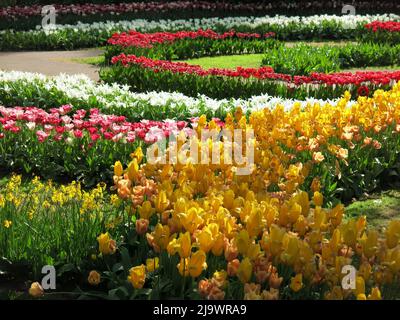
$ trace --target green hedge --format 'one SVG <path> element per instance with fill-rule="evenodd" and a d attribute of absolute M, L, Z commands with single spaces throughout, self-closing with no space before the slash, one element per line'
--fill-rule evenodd
<path fill-rule="evenodd" d="M 388 66 L 400 64 L 400 45 L 392 46 L 387 44 L 371 43 L 349 44 L 342 46 L 331 46 L 325 45 L 321 47 L 316 47 L 301 43 L 293 47 L 289 47 L 282 45 L 273 49 L 269 50 L 263 59 L 263 65 L 267 65 L 273 67 L 276 72 L 294 75 L 307 75 L 313 72 L 324 72 L 322 73 L 336 72 L 348 68 L 358 68 Z"/>

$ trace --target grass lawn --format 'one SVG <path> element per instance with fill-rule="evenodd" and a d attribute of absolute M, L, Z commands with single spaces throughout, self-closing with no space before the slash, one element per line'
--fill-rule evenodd
<path fill-rule="evenodd" d="M 105 61 L 105 59 L 104 55 L 100 55 L 100 56 L 87 57 L 83 58 L 75 58 L 70 60 L 76 62 L 78 63 L 94 65 L 96 66 L 103 65 Z"/>
<path fill-rule="evenodd" d="M 372 195 L 369 199 L 357 201 L 353 203 L 346 207 L 345 212 L 347 218 L 358 217 L 363 215 L 367 216 L 367 223 L 370 229 L 372 227 L 377 227 L 378 229 L 382 229 L 382 227 L 386 227 L 390 220 L 396 219 L 400 219 L 400 190 L 390 190 L 378 194 Z"/>
<path fill-rule="evenodd" d="M 193 59 L 182 61 L 191 64 L 199 65 L 205 69 L 216 68 L 221 68 L 234 69 L 240 66 L 246 68 L 256 68 L 260 67 L 264 54 L 246 54 L 242 55 L 219 56 L 211 57 L 205 57 Z"/>

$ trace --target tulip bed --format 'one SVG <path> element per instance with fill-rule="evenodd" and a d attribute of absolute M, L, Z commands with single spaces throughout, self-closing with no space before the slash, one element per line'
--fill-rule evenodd
<path fill-rule="evenodd" d="M 164 31 L 173 32 L 185 30 L 212 29 L 220 33 L 234 29 L 238 32 L 244 32 L 264 34 L 268 32 L 274 32 L 280 40 L 314 40 L 318 41 L 322 39 L 337 40 L 354 39 L 365 32 L 364 24 L 376 21 L 400 21 L 400 16 L 393 14 L 383 14 L 381 15 L 353 15 L 350 20 L 347 15 L 338 16 L 334 15 L 317 15 L 305 17 L 297 16 L 267 16 L 259 17 L 249 16 L 241 17 L 207 18 L 168 20 L 148 20 L 142 19 L 72 24 L 64 25 L 57 24 L 43 29 L 39 25 L 34 29 L 28 31 L 0 30 L 0 51 L 25 50 L 42 50 L 71 49 L 101 46 L 106 44 L 108 39 L 116 32 L 122 32 L 130 30 L 135 30 L 141 32 L 153 32 Z"/>
<path fill-rule="evenodd" d="M 126 160 L 131 149 L 135 146 L 153 143 L 177 130 L 183 130 L 188 124 L 184 121 L 154 121 L 144 120 L 135 123 L 129 122 L 123 116 L 103 115 L 96 109 L 92 109 L 88 112 L 81 109 L 70 115 L 72 107 L 68 105 L 57 108 L 52 108 L 49 113 L 41 109 L 29 107 L 25 108 L 0 108 L 0 166 L 8 170 L 18 170 L 28 174 L 35 173 L 48 179 L 64 180 L 79 179 L 87 188 L 103 181 L 111 181 L 112 165 L 117 157 Z"/>
<path fill-rule="evenodd" d="M 147 164 L 144 146 L 129 154 L 136 146 L 129 143 L 121 160 L 114 163 L 113 180 L 117 194 L 113 196 L 109 223 L 103 223 L 100 228 L 90 220 L 82 226 L 98 232 L 98 253 L 94 237 L 85 247 L 91 258 L 78 262 L 53 256 L 49 247 L 43 249 L 52 260 L 72 263 L 61 272 L 67 278 L 74 274 L 75 280 L 87 282 L 79 291 L 71 291 L 72 296 L 118 299 L 141 298 L 272 299 L 389 299 L 398 297 L 400 221 L 391 221 L 384 236 L 366 226 L 367 218 L 349 219 L 344 216 L 344 207 L 338 202 L 337 194 L 343 192 L 343 196 L 372 189 L 388 180 L 385 171 L 393 172 L 398 164 L 398 154 L 394 151 L 399 142 L 400 120 L 398 110 L 399 84 L 389 91 L 377 90 L 372 98 L 359 98 L 355 104 L 349 105 L 349 93 L 334 105 L 313 104 L 301 110 L 299 102 L 286 112 L 280 107 L 252 112 L 248 119 L 239 108 L 233 115 L 228 114 L 223 123 L 200 117 L 192 127 L 198 134 L 205 128 L 254 130 L 256 139 L 245 141 L 255 147 L 254 163 L 250 176 L 235 175 L 238 164 L 195 165 L 190 162 L 171 164 Z M 4 217 L 2 237 L 16 239 L 22 236 L 19 218 L 13 216 L 12 206 L 20 206 L 19 198 L 7 191 L 0 202 L 0 214 Z M 24 121 L 59 119 L 70 109 L 64 106 L 47 114 L 36 109 L 10 109 L 8 117 Z M 342 265 L 354 265 L 358 272 L 356 290 L 345 290 L 340 287 Z M 51 197 L 55 212 L 68 209 L 69 201 Z M 51 139 L 35 129 L 31 134 L 39 140 L 28 145 L 45 143 Z M 180 134 L 182 141 L 199 146 L 196 136 L 187 132 L 188 136 Z M 31 288 L 31 295 L 37 296 L 43 293 L 35 282 Z M 79 126 L 81 118 L 84 112 L 78 112 L 72 124 Z M 76 148 L 74 152 L 78 157 L 81 149 L 82 159 L 86 156 L 84 149 Z M 97 201 L 87 201 L 95 211 Z M 98 119 L 94 110 L 91 125 Z M 31 129 L 27 128 L 15 133 L 7 132 L 7 136 Z M 120 156 L 112 151 L 113 161 Z M 97 157 L 104 157 L 99 149 Z M 319 256 L 318 264 L 312 263 Z M 18 261 L 24 258 L 12 256 Z"/>
<path fill-rule="evenodd" d="M 298 15 L 301 11 L 306 10 L 308 14 L 319 13 L 312 9 L 318 7 L 318 1 L 303 3 L 298 2 L 289 4 L 276 2 L 266 3 L 219 2 L 203 1 L 181 1 L 159 2 L 153 1 L 149 2 L 109 3 L 79 3 L 73 4 L 69 1 L 58 4 L 53 1 L 52 3 L 57 11 L 57 23 L 62 24 L 75 23 L 79 21 L 84 22 L 106 21 L 141 18 L 152 19 L 168 19 L 205 17 L 214 16 L 218 17 L 231 16 L 240 16 L 259 15 L 283 13 L 287 15 L 291 12 Z M 22 6 L 21 0 L 17 2 L 20 5 L 0 7 L 0 29 L 8 29 L 11 22 L 15 30 L 28 30 L 36 27 L 40 22 L 42 18 L 41 14 L 43 3 L 32 3 L 28 6 Z M 379 12 L 383 9 L 387 10 L 396 7 L 394 3 L 387 3 L 383 6 L 378 3 L 373 5 L 363 2 L 357 4 L 358 12 L 370 11 Z M 341 7 L 337 2 L 332 1 L 324 5 L 325 10 L 331 10 L 336 13 L 340 11 Z"/>
<path fill-rule="evenodd" d="M 49 77 L 39 74 L 20 72 L 6 72 L 0 71 L 0 104 L 10 107 L 17 106 L 35 106 L 49 111 L 53 107 L 68 104 L 72 106 L 73 110 L 83 109 L 88 111 L 93 108 L 98 108 L 103 114 L 116 114 L 125 116 L 130 122 L 138 122 L 143 119 L 152 120 L 161 120 L 168 119 L 187 120 L 193 117 L 198 117 L 204 114 L 209 118 L 214 117 L 225 118 L 226 114 L 240 105 L 246 113 L 266 107 L 273 108 L 280 103 L 286 109 L 290 109 L 295 101 L 303 106 L 309 103 L 335 103 L 337 99 L 325 100 L 310 98 L 303 100 L 292 100 L 266 95 L 254 96 L 249 99 L 226 99 L 216 100 L 203 95 L 195 98 L 184 95 L 180 93 L 158 92 L 135 93 L 126 86 L 119 85 L 115 83 L 109 84 L 98 84 L 83 75 L 61 75 L 53 77 Z"/>
<path fill-rule="evenodd" d="M 0 71 L 0 297 L 63 297 L 83 299 L 244 299 L 273 300 L 282 299 L 375 300 L 400 298 L 400 221 L 394 216 L 384 229 L 370 227 L 364 212 L 350 216 L 345 206 L 357 198 L 398 185 L 400 175 L 400 71 L 370 71 L 344 72 L 341 68 L 394 65 L 399 64 L 398 15 L 345 17 L 325 16 L 303 17 L 231 17 L 218 19 L 168 20 L 152 21 L 140 20 L 56 26 L 46 31 L 0 31 L 0 49 L 27 48 L 54 49 L 107 44 L 105 55 L 107 63 L 100 72 L 103 82 L 96 83 L 83 76 L 60 75 L 52 78 L 37 74 Z M 211 69 L 172 60 L 211 56 L 265 52 L 264 66 L 259 68 Z M 333 47 L 300 45 L 286 46 L 279 41 L 290 39 L 316 39 L 359 39 L 359 43 Z M 57 289 L 53 292 L 42 289 L 40 268 L 47 263 L 57 268 Z M 121 9 L 121 13 L 128 13 L 136 8 L 161 8 L 159 3 L 110 5 L 103 12 Z M 77 6 L 59 5 L 66 17 L 74 9 L 80 15 L 100 11 L 101 5 Z M 343 268 L 351 265 L 356 270 L 355 289 L 342 287 Z M 2 282 L 19 281 L 27 293 L 4 292 Z M 20 8 L 0 9 L 0 15 L 14 12 L 17 19 L 24 19 L 25 11 Z M 234 132 L 246 136 L 242 141 L 230 141 L 225 135 Z M 211 130 L 217 138 L 199 139 L 203 132 Z M 219 155 L 219 161 L 209 164 L 211 155 Z M 164 141 L 167 157 L 162 159 Z M 226 2 L 221 8 L 235 8 Z M 25 14 L 36 16 L 33 8 Z"/>
<path fill-rule="evenodd" d="M 384 235 L 367 227 L 367 218 L 345 219 L 343 205 L 339 204 L 326 208 L 326 200 L 323 194 L 328 182 L 327 174 L 350 178 L 348 170 L 361 172 L 353 166 L 360 156 L 382 151 L 382 143 L 378 141 L 383 128 L 388 129 L 389 135 L 381 140 L 387 142 L 399 126 L 399 115 L 396 110 L 400 85 L 396 85 L 391 92 L 377 91 L 372 99 L 361 98 L 353 108 L 346 108 L 347 96 L 335 106 L 315 106 L 302 110 L 295 108 L 287 113 L 280 109 L 255 112 L 247 120 L 239 110 L 225 119 L 225 128 L 255 129 L 255 140 L 246 140 L 246 145 L 252 144 L 255 148 L 255 163 L 249 176 L 236 176 L 237 164 L 195 165 L 191 162 L 172 164 L 143 164 L 143 152 L 138 148 L 126 168 L 118 160 L 114 167 L 114 183 L 120 199 L 126 206 L 133 225 L 123 230 L 122 241 L 119 232 L 104 232 L 97 239 L 101 257 L 87 277 L 94 289 L 80 292 L 82 296 L 125 299 L 191 298 L 220 299 L 262 299 L 266 300 L 287 299 L 342 299 L 373 300 L 398 298 L 400 294 L 398 280 L 400 269 L 400 220 L 391 221 Z M 342 269 L 345 265 L 353 265 L 357 271 L 356 286 L 353 291 L 341 287 Z M 198 121 L 197 132 L 209 126 L 217 128 L 213 122 L 209 122 L 203 117 Z M 189 142 L 200 147 L 193 135 Z M 339 140 L 346 141 L 347 149 L 338 144 Z M 314 123 L 306 120 L 310 118 L 319 120 L 314 122 L 315 128 L 309 128 Z M 358 157 L 352 158 L 351 153 L 360 150 Z M 305 187 L 305 182 L 311 179 L 311 187 Z M 366 172 L 374 172 L 369 167 Z M 216 148 L 222 150 L 217 143 Z"/>
<path fill-rule="evenodd" d="M 361 36 L 362 41 L 367 41 L 377 43 L 385 43 L 398 44 L 400 41 L 400 22 L 390 21 L 385 22 L 379 21 L 375 21 L 365 25 L 365 28 L 369 31 L 366 33 L 364 33 L 362 37 Z"/>
<path fill-rule="evenodd" d="M 400 79 L 399 72 L 381 72 L 331 73 L 326 74 L 313 72 L 321 70 L 327 72 L 337 71 L 342 68 L 390 65 L 399 64 L 400 47 L 387 44 L 380 45 L 368 43 L 348 44 L 343 47 L 314 47 L 299 45 L 288 48 L 276 41 L 268 39 L 275 35 L 272 31 L 263 35 L 255 33 L 240 33 L 233 31 L 219 34 L 211 30 L 199 30 L 195 32 L 187 31 L 175 32 L 141 33 L 134 30 L 127 33 L 114 34 L 108 41 L 108 46 L 105 53 L 106 61 L 111 61 L 112 66 L 104 68 L 100 73 L 102 79 L 108 83 L 117 82 L 130 85 L 133 90 L 143 92 L 150 90 L 175 91 L 179 88 L 180 92 L 192 96 L 203 94 L 215 98 L 231 97 L 238 98 L 246 98 L 266 92 L 272 95 L 294 98 L 304 98 L 311 95 L 318 98 L 335 98 L 340 96 L 349 89 L 353 95 L 369 93 L 378 88 L 388 89 L 396 81 Z M 273 67 L 247 68 L 239 67 L 235 70 L 213 68 L 206 70 L 201 67 L 180 62 L 173 62 L 172 59 L 185 59 L 204 56 L 263 52 L 267 54 L 262 63 Z"/>

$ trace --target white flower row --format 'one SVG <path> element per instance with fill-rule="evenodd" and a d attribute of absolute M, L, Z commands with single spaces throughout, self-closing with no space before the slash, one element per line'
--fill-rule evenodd
<path fill-rule="evenodd" d="M 200 28 L 206 29 L 218 26 L 222 26 L 227 29 L 234 29 L 240 26 L 245 26 L 253 29 L 263 25 L 275 25 L 281 27 L 297 24 L 300 28 L 309 27 L 317 27 L 326 22 L 333 22 L 341 26 L 346 29 L 354 29 L 362 23 L 368 23 L 376 20 L 385 21 L 391 21 L 400 20 L 400 16 L 395 14 L 384 14 L 382 15 L 317 15 L 306 17 L 294 16 L 290 17 L 278 15 L 274 16 L 252 17 L 236 17 L 214 18 L 168 20 L 151 21 L 142 19 L 137 19 L 129 21 L 112 21 L 88 23 L 83 23 L 79 22 L 73 25 L 46 25 L 46 32 L 52 33 L 60 31 L 88 32 L 93 31 L 102 31 L 109 32 L 135 29 L 142 32 L 148 32 L 154 30 L 163 30 L 167 31 L 184 30 L 196 30 Z M 36 30 L 26 31 L 29 32 L 43 32 L 42 26 L 37 26 Z"/>
<path fill-rule="evenodd" d="M 287 110 L 291 108 L 296 101 L 303 107 L 310 103 L 331 104 L 336 103 L 339 99 L 327 100 L 308 98 L 303 101 L 291 99 L 285 99 L 268 95 L 254 96 L 248 99 L 229 99 L 217 100 L 201 95 L 196 98 L 186 96 L 180 93 L 159 92 L 135 93 L 130 91 L 128 86 L 124 86 L 117 84 L 99 84 L 91 80 L 85 75 L 67 75 L 63 74 L 53 77 L 47 77 L 41 74 L 15 71 L 9 72 L 0 71 L 0 104 L 2 103 L 1 96 L 2 91 L 6 93 L 16 89 L 16 87 L 21 88 L 22 93 L 26 87 L 35 89 L 39 91 L 44 89 L 49 92 L 56 90 L 63 93 L 70 100 L 89 101 L 94 96 L 101 105 L 103 113 L 107 113 L 107 109 L 124 108 L 131 108 L 137 111 L 145 106 L 157 108 L 168 106 L 168 108 L 185 108 L 193 116 L 198 116 L 201 111 L 205 109 L 210 111 L 223 110 L 229 111 L 240 105 L 246 111 L 259 110 L 265 108 L 275 108 L 278 104 L 283 106 Z"/>

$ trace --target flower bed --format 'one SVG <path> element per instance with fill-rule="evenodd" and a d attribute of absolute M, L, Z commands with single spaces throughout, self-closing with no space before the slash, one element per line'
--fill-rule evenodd
<path fill-rule="evenodd" d="M 206 30 L 200 29 L 196 31 L 181 31 L 173 33 L 168 32 L 146 33 L 142 33 L 135 31 L 131 31 L 128 33 L 116 33 L 107 41 L 108 45 L 105 54 L 106 61 L 110 61 L 112 57 L 122 53 L 131 54 L 139 56 L 144 56 L 155 59 L 186 59 L 210 55 L 215 55 L 251 53 L 262 53 L 278 44 L 272 38 L 276 35 L 272 32 L 261 35 L 257 33 L 244 33 L 231 31 L 220 34 L 210 29 Z"/>
<path fill-rule="evenodd" d="M 379 88 L 388 88 L 400 79 L 400 71 L 359 72 L 353 73 L 348 72 L 327 74 L 319 73 L 313 73 L 309 76 L 291 76 L 287 74 L 275 73 L 272 68 L 264 67 L 256 69 L 239 67 L 235 70 L 217 68 L 205 70 L 198 66 L 177 62 L 158 60 L 130 55 L 121 54 L 112 58 L 113 67 L 104 69 L 100 73 L 102 79 L 107 82 L 117 82 L 130 85 L 133 90 L 143 92 L 150 90 L 165 91 L 175 91 L 178 87 L 180 92 L 193 96 L 204 94 L 213 98 L 235 97 L 248 98 L 254 95 L 266 93 L 277 96 L 293 98 L 304 98 L 308 96 L 319 98 L 335 98 L 341 96 L 346 90 L 350 90 L 353 95 L 357 96 L 361 86 L 367 88 L 369 92 Z"/>
<path fill-rule="evenodd" d="M 49 113 L 41 109 L 30 107 L 0 108 L 0 148 L 1 152 L 0 163 L 4 170 L 11 171 L 15 170 L 27 173 L 36 173 L 45 178 L 61 180 L 79 179 L 87 186 L 92 186 L 99 182 L 111 180 L 111 165 L 120 157 L 124 157 L 138 145 L 144 145 L 153 143 L 162 137 L 167 136 L 174 130 L 181 130 L 188 125 L 183 121 L 166 121 L 161 122 L 145 120 L 135 123 L 127 122 L 123 116 L 103 115 L 96 109 L 92 109 L 88 112 L 84 110 L 77 110 L 74 114 L 70 114 L 73 107 L 68 105 L 51 109 Z"/>
<path fill-rule="evenodd" d="M 397 109 L 400 84 L 388 92 L 377 91 L 373 99 L 360 99 L 358 104 L 351 109 L 346 108 L 347 96 L 335 107 L 321 108 L 318 104 L 303 111 L 294 109 L 287 113 L 282 110 L 255 112 L 248 122 L 239 111 L 226 119 L 226 128 L 246 130 L 251 128 L 255 130 L 255 140 L 247 140 L 246 145 L 253 144 L 255 149 L 255 163 L 249 176 L 236 176 L 236 165 L 195 165 L 191 163 L 139 165 L 143 159 L 135 155 L 126 168 L 118 161 L 114 168 L 114 180 L 119 197 L 129 208 L 135 222 L 134 228 L 126 229 L 124 238 L 133 241 L 120 241 L 112 232 L 102 233 L 97 239 L 101 261 L 96 264 L 88 281 L 93 287 L 87 294 L 99 294 L 103 297 L 126 299 L 190 298 L 217 299 L 339 299 L 376 300 L 397 298 L 400 294 L 397 282 L 399 276 L 400 220 L 392 220 L 385 232 L 367 228 L 366 216 L 355 219 L 345 219 L 343 205 L 337 204 L 328 209 L 322 188 L 327 188 L 325 177 L 335 172 L 345 180 L 352 180 L 351 172 L 360 172 L 354 163 L 371 164 L 361 159 L 383 149 L 383 144 L 392 139 L 388 151 L 397 145 L 399 120 Z M 351 290 L 342 287 L 343 267 L 354 266 L 356 273 L 356 286 Z M 337 166 L 349 166 L 349 171 L 324 166 L 324 162 Z M 314 178 L 311 187 L 303 189 L 304 181 Z M 211 124 L 203 119 L 196 130 Z M 95 289 L 101 282 L 108 291 L 100 291 Z M 381 169 L 363 168 L 368 172 L 378 173 Z M 347 145 L 346 151 L 340 147 L 339 138 Z M 109 271 L 121 265 L 117 270 L 111 278 Z M 384 143 L 374 142 L 374 137 L 381 139 Z M 191 139 L 195 146 L 196 136 Z M 379 166 L 379 160 L 373 166 Z M 217 145 L 217 150 L 224 150 Z"/>
<path fill-rule="evenodd" d="M 63 75 L 52 77 L 47 77 L 43 75 L 23 72 L 6 72 L 0 71 L 0 104 L 11 107 L 16 105 L 23 106 L 35 106 L 48 110 L 53 107 L 68 104 L 73 105 L 73 110 L 97 108 L 103 113 L 122 115 L 130 121 L 140 121 L 141 119 L 160 120 L 167 118 L 181 120 L 187 120 L 192 117 L 197 117 L 204 114 L 210 118 L 214 116 L 224 119 L 228 112 L 232 112 L 238 105 L 247 113 L 256 110 L 266 108 L 272 109 L 279 105 L 283 105 L 285 110 L 290 109 L 295 102 L 303 106 L 317 102 L 323 105 L 327 103 L 335 104 L 337 100 L 321 100 L 310 98 L 299 101 L 266 95 L 254 96 L 248 99 L 225 99 L 217 100 L 204 96 L 200 96 L 195 98 L 183 95 L 182 93 L 156 92 L 137 93 L 130 91 L 128 86 L 122 86 L 115 83 L 109 84 L 97 84 L 84 75 Z"/>
<path fill-rule="evenodd" d="M 78 266 L 72 270 L 80 275 L 77 281 L 81 289 L 76 295 L 121 299 L 197 298 L 210 299 L 389 299 L 398 298 L 399 221 L 391 221 L 385 233 L 367 227 L 366 218 L 345 219 L 343 206 L 337 200 L 338 193 L 347 198 L 375 189 L 381 182 L 388 183 L 398 164 L 397 146 L 400 138 L 400 119 L 398 111 L 400 83 L 388 91 L 377 90 L 371 98 L 359 98 L 356 103 L 349 105 L 349 93 L 334 105 L 312 104 L 302 109 L 298 102 L 286 111 L 280 106 L 273 110 L 265 109 L 253 112 L 248 119 L 240 109 L 226 117 L 223 127 L 227 129 L 254 129 L 254 139 L 245 140 L 247 146 L 255 146 L 254 165 L 247 176 L 236 175 L 239 164 L 196 164 L 189 162 L 172 164 L 146 163 L 145 149 L 121 149 L 120 160 L 114 163 L 114 183 L 119 199 L 113 196 L 114 209 L 107 208 L 108 222 L 101 226 L 78 215 L 80 209 L 97 212 L 104 204 L 98 197 L 101 187 L 88 194 L 86 203 L 79 195 L 70 200 L 68 196 L 75 193 L 76 187 L 61 188 L 60 192 L 50 188 L 42 196 L 43 203 L 55 203 L 57 213 L 76 205 L 73 215 L 85 219 L 67 227 L 79 233 L 78 238 L 88 235 L 83 248 L 91 256 L 90 260 L 70 260 Z M 29 237 L 32 233 L 21 233 L 20 225 L 28 219 L 31 206 L 19 199 L 35 198 L 38 192 L 28 190 L 19 198 L 18 178 L 4 191 L 4 201 L 0 201 L 0 217 L 4 219 L 0 239 L 14 235 Z M 61 119 L 70 107 L 62 107 L 47 113 L 34 109 L 9 109 L 8 119 L 22 123 L 36 122 L 53 124 L 54 119 Z M 341 286 L 341 272 L 344 265 L 353 265 L 358 272 L 355 290 L 344 290 Z M 71 120 L 74 125 L 91 127 L 108 119 L 93 110 L 91 120 L 83 120 L 82 110 Z M 206 128 L 220 129 L 219 122 L 200 117 L 194 129 L 197 133 Z M 33 218 L 38 225 L 47 219 L 44 209 L 34 208 L 40 211 Z M 33 283 L 29 293 L 37 297 L 44 294 L 38 283 Z M 39 145 L 36 128 L 29 134 L 36 139 L 24 139 L 24 144 Z M 46 153 L 47 166 L 54 159 L 48 155 L 57 154 L 56 143 Z M 10 215 L 16 205 L 27 215 Z M 183 139 L 196 147 L 196 134 Z M 113 156 L 119 150 L 118 143 L 112 142 Z M 53 247 L 46 244 L 42 254 L 47 254 Z M 65 242 L 64 248 L 76 248 L 71 242 Z M 55 225 L 57 230 L 63 219 L 61 214 Z M 23 144 L 14 140 L 13 151 Z M 15 160 L 28 152 L 22 148 Z M 49 256 L 56 260 L 65 261 L 62 256 Z M 39 253 L 30 250 L 27 259 Z M 30 128 L 21 126 L 18 134 Z M 84 157 L 76 150 L 74 158 Z M 13 242 L 13 248 L 26 248 Z M 84 162 L 85 167 L 92 168 L 90 162 Z M 94 159 L 97 164 L 105 156 Z M 84 232 L 90 225 L 93 232 Z M 6 257 L 13 253 L 6 248 Z M 223 151 L 219 140 L 217 150 Z M 51 233 L 43 229 L 46 237 Z M 61 154 L 68 156 L 65 148 Z"/>
<path fill-rule="evenodd" d="M 400 22 L 392 21 L 374 21 L 363 26 L 369 31 L 361 35 L 361 40 L 365 42 L 385 43 L 398 44 L 400 41 Z"/>
<path fill-rule="evenodd" d="M 268 32 L 275 32 L 279 39 L 285 40 L 328 39 L 352 39 L 364 32 L 363 26 L 367 23 L 377 20 L 384 21 L 399 21 L 399 15 L 360 15 L 350 16 L 320 15 L 305 17 L 295 16 L 291 17 L 283 16 L 208 18 L 185 20 L 170 20 L 156 21 L 139 19 L 128 21 L 117 21 L 99 22 L 88 24 L 82 23 L 66 25 L 55 25 L 45 31 L 38 26 L 38 30 L 22 31 L 14 31 L 10 30 L 0 31 L 0 50 L 4 51 L 33 49 L 40 50 L 69 49 L 104 45 L 109 38 L 116 32 L 135 30 L 141 32 L 173 31 L 185 30 L 212 29 L 220 33 L 233 29 L 239 32 L 246 32 L 264 34 Z"/>
<path fill-rule="evenodd" d="M 23 272 L 29 273 L 33 271 L 33 276 L 40 275 L 43 265 L 51 265 L 58 266 L 67 265 L 72 266 L 77 265 L 85 259 L 91 251 L 95 253 L 92 238 L 101 232 L 105 224 L 112 224 L 120 219 L 118 210 L 111 202 L 104 183 L 90 190 L 84 190 L 79 183 L 75 182 L 67 185 L 56 185 L 50 181 L 44 183 L 36 177 L 30 181 L 25 181 L 19 176 L 13 176 L 5 182 L 2 178 L 0 192 L 0 249 L 3 257 L 14 263 L 9 266 L 2 264 L 2 274 L 13 278 L 16 274 L 12 272 L 17 268 Z"/>

